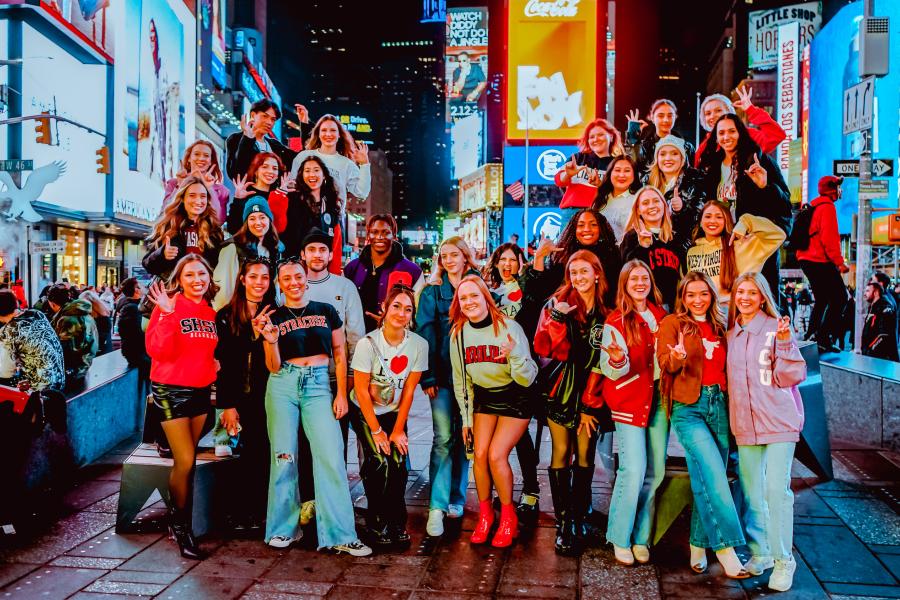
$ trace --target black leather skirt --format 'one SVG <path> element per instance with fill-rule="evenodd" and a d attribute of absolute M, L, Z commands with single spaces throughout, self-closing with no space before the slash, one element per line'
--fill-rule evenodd
<path fill-rule="evenodd" d="M 500 388 L 486 388 L 475 385 L 473 411 L 476 413 L 489 414 L 529 420 L 535 415 L 535 403 L 529 396 L 527 388 L 513 382 Z"/>
<path fill-rule="evenodd" d="M 199 388 L 185 387 L 151 382 L 151 392 L 153 403 L 161 421 L 166 421 L 181 418 L 189 418 L 207 414 L 211 405 L 211 387 Z"/>

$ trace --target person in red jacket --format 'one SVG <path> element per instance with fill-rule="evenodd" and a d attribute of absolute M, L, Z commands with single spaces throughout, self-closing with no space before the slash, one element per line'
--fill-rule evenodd
<path fill-rule="evenodd" d="M 845 284 L 840 275 L 849 271 L 841 252 L 836 209 L 835 204 L 842 194 L 842 177 L 824 176 L 819 180 L 818 189 L 820 196 L 810 202 L 813 213 L 809 230 L 809 247 L 804 250 L 797 250 L 796 255 L 803 271 L 810 283 L 815 301 L 807 332 L 807 340 L 814 335 L 821 352 L 837 352 L 833 341 L 840 335 L 835 328 L 839 325 L 844 308 L 848 299 Z"/>
<path fill-rule="evenodd" d="M 747 120 L 752 127 L 747 127 L 750 136 L 765 154 L 771 154 L 786 137 L 786 133 L 767 111 L 752 104 L 752 88 L 739 87 L 735 91 L 740 99 L 733 104 L 729 98 L 721 94 L 714 94 L 705 98 L 701 104 L 700 115 L 700 123 L 707 132 L 711 132 L 715 123 L 722 115 L 735 112 L 735 108 L 740 109 L 744 112 Z M 699 167 L 700 158 L 710 138 L 710 133 L 700 142 L 694 160 L 694 167 Z"/>
<path fill-rule="evenodd" d="M 159 282 L 150 287 L 149 296 L 155 304 L 146 333 L 146 349 L 152 360 L 150 374 L 153 406 L 158 415 L 175 459 L 169 479 L 170 529 L 184 558 L 199 559 L 203 556 L 192 534 L 191 507 L 193 475 L 197 447 L 210 407 L 211 385 L 216 380 L 217 364 L 214 354 L 218 339 L 215 321 L 216 315 L 210 305 L 216 293 L 216 286 L 212 281 L 212 268 L 199 254 L 188 254 L 179 260 L 166 286 Z"/>

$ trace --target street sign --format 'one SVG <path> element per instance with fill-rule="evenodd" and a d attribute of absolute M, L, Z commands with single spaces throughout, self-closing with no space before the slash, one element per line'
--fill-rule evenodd
<path fill-rule="evenodd" d="M 35 241 L 31 242 L 31 254 L 61 254 L 66 252 L 66 242 L 62 240 L 51 240 L 49 241 Z"/>
<path fill-rule="evenodd" d="M 0 160 L 0 171 L 14 172 L 29 171 L 33 170 L 33 160 Z"/>
<path fill-rule="evenodd" d="M 844 91 L 843 104 L 843 131 L 844 135 L 872 127 L 874 100 L 874 77 L 870 77 Z"/>
<path fill-rule="evenodd" d="M 859 160 L 833 160 L 833 173 L 836 176 L 849 177 L 859 177 Z M 894 163 L 894 159 L 873 159 L 872 174 L 875 177 L 889 177 L 893 175 Z"/>
<path fill-rule="evenodd" d="M 885 180 L 879 180 L 875 181 L 859 181 L 859 199 L 868 199 L 887 198 L 889 194 L 889 182 Z"/>

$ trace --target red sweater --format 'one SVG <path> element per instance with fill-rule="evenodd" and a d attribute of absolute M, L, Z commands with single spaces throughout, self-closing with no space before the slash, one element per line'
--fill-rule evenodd
<path fill-rule="evenodd" d="M 755 127 L 748 127 L 748 131 L 751 137 L 765 154 L 772 153 L 786 137 L 786 133 L 771 116 L 763 109 L 753 105 L 746 113 L 747 121 Z M 695 168 L 699 168 L 700 158 L 713 133 L 709 131 L 706 136 L 700 143 L 695 154 Z"/>
<path fill-rule="evenodd" d="M 217 372 L 214 353 L 218 340 L 215 323 L 216 312 L 205 302 L 195 303 L 187 299 L 179 293 L 175 297 L 175 310 L 164 316 L 158 307 L 154 308 L 146 333 L 146 349 L 152 360 L 150 378 L 152 382 L 179 386 L 201 388 L 208 386 L 215 381 Z"/>
<path fill-rule="evenodd" d="M 699 325 L 704 352 L 701 385 L 705 386 L 718 385 L 724 390 L 727 384 L 726 373 L 726 356 L 725 341 L 714 334 L 713 329 L 708 321 L 696 323 Z"/>
<path fill-rule="evenodd" d="M 809 233 L 810 237 L 809 247 L 805 250 L 797 250 L 796 255 L 798 260 L 804 260 L 819 263 L 825 263 L 830 262 L 839 267 L 844 264 L 844 258 L 841 253 L 837 214 L 833 199 L 827 196 L 819 196 L 811 201 L 811 206 L 815 208 L 810 225 Z"/>

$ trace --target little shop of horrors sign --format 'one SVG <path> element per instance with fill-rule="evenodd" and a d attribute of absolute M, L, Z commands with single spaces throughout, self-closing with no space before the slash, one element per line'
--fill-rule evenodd
<path fill-rule="evenodd" d="M 748 16 L 748 67 L 757 71 L 773 70 L 777 68 L 779 52 L 778 31 L 780 26 L 794 22 L 799 23 L 799 41 L 798 54 L 807 45 L 821 26 L 822 18 L 821 2 L 805 2 L 769 10 L 751 11 Z"/>

